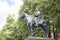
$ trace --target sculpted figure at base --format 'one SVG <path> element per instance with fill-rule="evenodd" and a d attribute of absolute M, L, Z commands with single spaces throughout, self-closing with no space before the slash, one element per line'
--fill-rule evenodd
<path fill-rule="evenodd" d="M 46 37 L 50 36 L 49 35 L 49 32 L 47 28 L 47 25 L 51 23 L 47 20 L 41 19 L 39 19 L 40 11 L 37 9 L 36 8 L 35 14 L 33 18 L 29 15 L 27 13 L 23 13 L 20 15 L 20 19 L 25 18 L 26 20 L 27 25 L 29 30 L 29 36 L 32 37 L 33 35 L 33 31 L 34 27 L 42 27 L 45 33 L 46 33 Z"/>

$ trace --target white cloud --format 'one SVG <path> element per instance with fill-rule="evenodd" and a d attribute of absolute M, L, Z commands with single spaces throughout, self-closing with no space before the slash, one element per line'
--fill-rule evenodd
<path fill-rule="evenodd" d="M 6 20 L 8 14 L 15 14 L 15 16 L 16 18 L 18 14 L 17 14 L 20 7 L 23 3 L 21 0 L 11 0 L 16 3 L 13 5 L 9 5 L 6 1 L 6 0 L 3 1 L 5 2 L 0 1 L 0 29 L 2 29 L 4 24 L 5 24 Z"/>

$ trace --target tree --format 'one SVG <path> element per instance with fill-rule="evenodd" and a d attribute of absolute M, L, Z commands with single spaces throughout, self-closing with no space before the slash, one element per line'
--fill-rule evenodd
<path fill-rule="evenodd" d="M 41 14 L 44 14 L 47 15 L 47 12 L 46 11 L 48 10 L 46 8 L 48 7 L 46 6 L 47 5 L 45 0 L 23 0 L 24 3 L 20 11 L 19 11 L 20 13 L 19 15 L 24 11 L 24 12 L 26 12 L 27 14 L 29 14 L 33 16 L 36 8 L 39 8 L 39 10 L 41 11 Z M 26 36 L 28 32 L 27 30 L 28 30 L 26 23 L 25 23 L 25 20 L 23 20 L 21 21 L 21 20 L 18 21 L 18 25 L 21 26 L 22 30 L 25 30 L 23 33 L 25 33 L 26 32 L 26 35 L 23 35 L 23 36 Z M 34 36 L 38 36 L 38 35 L 44 37 L 44 35 L 45 34 L 44 31 L 40 27 L 38 31 L 36 28 L 34 29 Z M 39 31 L 41 31 L 39 32 Z M 46 11 L 45 10 L 46 10 Z M 19 22 L 20 22 L 20 23 Z M 40 35 L 41 34 L 41 35 Z"/>
<path fill-rule="evenodd" d="M 23 12 L 23 11 L 31 15 L 33 15 L 35 11 L 36 8 L 39 8 L 40 11 L 41 11 L 41 14 L 43 14 L 44 15 L 45 19 L 47 19 L 52 21 L 53 26 L 49 27 L 50 31 L 52 31 L 53 32 L 53 34 L 56 34 L 57 33 L 57 29 L 59 26 L 58 26 L 60 22 L 59 22 L 60 19 L 59 20 L 60 16 L 57 16 L 60 15 L 60 2 L 59 2 L 60 0 L 23 0 L 23 2 L 24 3 L 23 6 L 21 7 L 21 10 L 19 11 L 20 13 L 19 15 L 21 14 L 21 12 Z M 20 22 L 19 25 L 21 25 L 21 27 L 23 26 L 24 28 L 23 29 L 25 29 L 25 26 L 26 26 L 25 23 L 24 24 L 23 23 L 24 21 L 22 21 L 21 20 L 19 21 Z M 36 30 L 35 30 L 36 33 L 35 35 L 38 34 L 38 32 L 36 32 Z M 55 35 L 54 37 L 58 38 Z M 58 21 L 57 20 L 58 20 Z M 23 24 L 23 25 L 22 25 Z M 52 29 L 52 30 L 51 29 Z M 56 30 L 55 30 L 56 29 Z M 56 31 L 56 32 L 55 32 Z M 39 33 L 40 34 L 40 33 Z M 42 34 L 41 35 L 42 35 Z"/>
<path fill-rule="evenodd" d="M 7 18 L 7 21 L 2 30 L 1 36 L 1 40 L 18 40 L 20 34 L 19 31 L 17 27 L 18 27 L 17 24 L 16 20 L 15 19 L 13 14 L 9 14 Z"/>

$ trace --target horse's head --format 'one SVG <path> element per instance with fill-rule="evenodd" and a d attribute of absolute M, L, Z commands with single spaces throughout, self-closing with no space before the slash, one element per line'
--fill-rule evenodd
<path fill-rule="evenodd" d="M 23 13 L 20 15 L 20 19 L 24 18 L 25 17 L 25 13 Z"/>

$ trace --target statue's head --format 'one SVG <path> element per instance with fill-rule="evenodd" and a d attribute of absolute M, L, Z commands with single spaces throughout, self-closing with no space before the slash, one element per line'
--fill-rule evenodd
<path fill-rule="evenodd" d="M 25 13 L 23 13 L 20 15 L 20 19 L 24 18 L 25 17 Z"/>
<path fill-rule="evenodd" d="M 39 9 L 37 8 L 36 7 L 35 14 L 34 16 L 36 17 L 39 17 L 40 13 Z"/>

